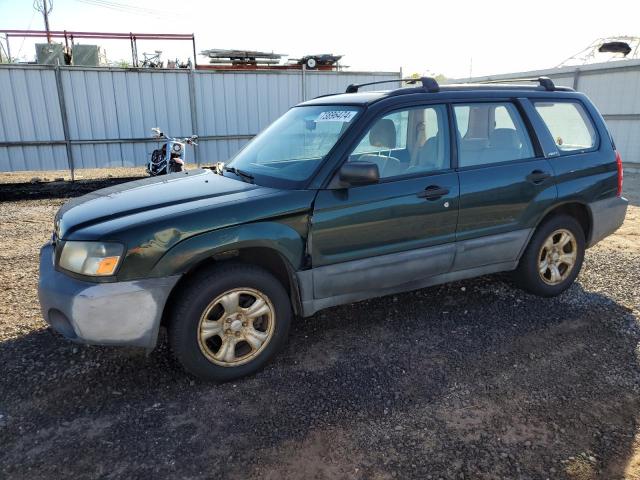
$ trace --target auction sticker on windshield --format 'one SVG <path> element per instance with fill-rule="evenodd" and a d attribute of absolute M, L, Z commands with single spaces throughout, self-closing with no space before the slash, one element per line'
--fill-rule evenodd
<path fill-rule="evenodd" d="M 342 110 L 344 111 L 325 111 L 321 113 L 316 120 L 317 122 L 328 121 L 346 122 L 350 122 L 357 112 L 352 110 L 350 111 Z"/>

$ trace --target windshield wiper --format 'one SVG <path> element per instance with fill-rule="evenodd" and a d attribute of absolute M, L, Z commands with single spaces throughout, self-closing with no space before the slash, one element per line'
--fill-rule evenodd
<path fill-rule="evenodd" d="M 250 183 L 253 183 L 254 177 L 250 174 L 246 172 L 240 170 L 234 167 L 226 165 L 222 167 L 224 171 L 227 171 L 232 173 L 242 178 Z"/>

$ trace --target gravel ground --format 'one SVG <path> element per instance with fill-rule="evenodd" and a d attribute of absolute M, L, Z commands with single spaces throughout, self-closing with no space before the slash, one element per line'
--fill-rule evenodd
<path fill-rule="evenodd" d="M 50 334 L 40 316 L 36 293 L 38 247 L 49 237 L 53 215 L 67 196 L 101 185 L 88 183 L 55 195 L 38 185 L 19 192 L 30 199 L 0 202 L 0 255 L 2 296 L 0 310 L 0 478 L 171 478 L 458 479 L 640 479 L 640 371 L 638 363 L 640 304 L 640 208 L 637 196 L 621 231 L 588 252 L 580 279 L 569 291 L 555 299 L 539 299 L 513 288 L 506 275 L 496 275 L 330 309 L 294 324 L 288 346 L 272 365 L 253 377 L 223 385 L 212 385 L 188 378 L 169 357 L 164 341 L 148 358 L 136 351 L 74 345 Z M 626 185 L 640 192 L 640 176 L 627 175 Z M 4 199 L 17 197 L 12 188 L 0 189 Z"/>

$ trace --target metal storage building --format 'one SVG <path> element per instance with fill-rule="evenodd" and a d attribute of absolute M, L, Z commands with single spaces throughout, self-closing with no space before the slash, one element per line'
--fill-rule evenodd
<path fill-rule="evenodd" d="M 615 61 L 541 70 L 451 80 L 454 82 L 477 82 L 521 79 L 548 76 L 558 85 L 571 87 L 588 95 L 605 118 L 624 163 L 630 167 L 640 168 L 640 60 L 621 60 Z"/>
<path fill-rule="evenodd" d="M 0 66 L 0 171 L 49 170 L 144 165 L 157 144 L 151 137 L 151 128 L 157 126 L 170 135 L 178 137 L 197 134 L 200 138 L 198 147 L 190 151 L 191 159 L 206 164 L 228 159 L 250 139 L 294 104 L 324 94 L 343 91 L 348 84 L 400 79 L 400 72 L 303 71 L 299 70 L 212 71 L 32 66 L 9 64 Z"/>

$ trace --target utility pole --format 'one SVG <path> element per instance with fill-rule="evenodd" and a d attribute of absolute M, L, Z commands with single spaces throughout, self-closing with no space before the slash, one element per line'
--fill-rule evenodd
<path fill-rule="evenodd" d="M 45 28 L 47 36 L 47 41 L 50 45 L 51 39 L 48 15 L 51 13 L 53 6 L 53 0 L 49 0 L 49 4 L 46 0 L 34 0 L 34 8 L 38 11 L 42 13 L 44 18 Z"/>
<path fill-rule="evenodd" d="M 43 0 L 43 12 L 45 25 L 45 29 L 47 33 L 47 42 L 51 44 L 51 40 L 49 22 L 48 15 L 49 13 L 47 5 L 47 0 Z"/>

